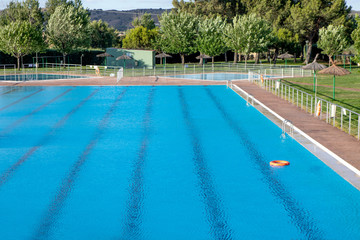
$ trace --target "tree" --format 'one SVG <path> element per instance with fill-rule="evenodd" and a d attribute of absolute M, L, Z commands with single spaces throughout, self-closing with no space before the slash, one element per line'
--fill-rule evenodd
<path fill-rule="evenodd" d="M 238 54 L 240 50 L 243 46 L 243 43 L 241 38 L 244 31 L 243 26 L 241 23 L 241 16 L 237 16 L 233 18 L 232 23 L 227 24 L 225 31 L 226 38 L 225 39 L 227 45 L 230 49 L 234 51 L 234 62 L 235 64 L 238 60 Z"/>
<path fill-rule="evenodd" d="M 48 17 L 49 17 L 54 13 L 56 8 L 61 5 L 65 5 L 69 3 L 68 2 L 67 0 L 48 0 L 45 4 L 46 14 L 47 12 Z"/>
<path fill-rule="evenodd" d="M 93 21 L 90 23 L 91 39 L 91 47 L 94 48 L 98 48 L 105 49 L 109 47 L 113 47 L 117 42 L 117 34 L 115 29 L 111 27 L 110 27 L 108 23 L 101 20 L 97 21 Z"/>
<path fill-rule="evenodd" d="M 247 56 L 252 52 L 258 53 L 266 50 L 271 42 L 271 34 L 272 30 L 269 23 L 261 18 L 256 16 L 255 14 L 246 15 L 240 16 L 235 17 L 232 24 L 228 25 L 226 33 L 228 38 L 227 42 L 229 47 L 235 51 L 239 51 L 245 55 L 245 65 L 247 62 Z M 233 60 L 236 61 L 236 58 Z"/>
<path fill-rule="evenodd" d="M 17 58 L 18 69 L 20 69 L 20 58 L 24 56 L 35 52 L 39 52 L 45 48 L 44 42 L 42 36 L 42 31 L 27 21 L 23 21 L 22 20 L 10 22 L 9 24 L 5 25 L 0 28 L 0 50 L 5 53 Z"/>
<path fill-rule="evenodd" d="M 19 70 L 21 57 L 35 52 L 39 52 L 46 48 L 42 37 L 43 23 L 44 20 L 42 12 L 39 6 L 39 2 L 36 0 L 26 0 L 23 2 L 17 2 L 11 1 L 7 7 L 0 16 L 0 28 L 1 32 L 0 41 L 0 50 L 17 58 L 18 68 Z"/>
<path fill-rule="evenodd" d="M 160 18 L 161 50 L 167 52 L 167 53 L 180 54 L 183 65 L 185 62 L 185 55 L 193 53 L 197 51 L 195 43 L 197 33 L 198 25 L 198 21 L 197 17 L 191 14 L 184 12 L 169 12 L 171 13 L 164 12 Z"/>
<path fill-rule="evenodd" d="M 214 62 L 214 56 L 220 55 L 220 54 L 224 53 L 227 49 L 223 32 L 227 23 L 221 19 L 223 18 L 219 17 L 213 18 L 206 18 L 199 21 L 198 35 L 196 39 L 196 44 L 198 51 L 203 54 L 206 54 L 212 57 L 212 62 Z"/>
<path fill-rule="evenodd" d="M 55 9 L 59 6 L 64 5 L 68 6 L 72 6 L 78 9 L 83 7 L 82 5 L 82 1 L 80 0 L 48 0 L 45 4 L 46 13 L 47 19 L 49 19 L 51 15 L 55 12 Z"/>
<path fill-rule="evenodd" d="M 274 64 L 276 64 L 277 54 L 278 56 L 279 50 L 280 50 L 288 52 L 294 53 L 294 57 L 294 58 L 296 62 L 296 55 L 295 53 L 301 51 L 301 47 L 298 34 L 295 34 L 290 30 L 286 28 L 280 28 L 277 30 L 274 29 L 272 34 L 273 38 L 271 42 L 271 47 L 275 49 Z"/>
<path fill-rule="evenodd" d="M 48 22 L 46 33 L 47 39 L 51 47 L 63 53 L 63 61 L 65 64 L 65 57 L 69 54 L 75 52 L 80 48 L 90 46 L 90 30 L 89 26 L 90 18 L 87 11 L 81 7 L 76 8 L 76 7 L 69 5 L 61 5 L 56 8 L 54 13 L 51 16 Z"/>
<path fill-rule="evenodd" d="M 332 57 L 337 54 L 339 54 L 343 52 L 349 45 L 348 39 L 346 37 L 346 31 L 344 26 L 336 26 L 330 25 L 326 28 L 321 28 L 319 32 L 319 39 L 317 44 L 319 48 L 323 49 L 322 53 L 328 55 L 329 59 L 330 60 L 333 65 L 334 63 Z"/>
<path fill-rule="evenodd" d="M 186 2 L 183 0 L 173 0 L 172 4 L 173 4 L 175 12 L 180 11 L 190 13 L 198 16 L 213 17 L 220 16 L 231 19 L 235 16 L 239 14 L 245 14 L 245 9 L 243 4 L 243 0 L 199 0 L 192 2 Z"/>
<path fill-rule="evenodd" d="M 142 26 L 135 27 L 137 28 L 132 29 L 127 32 L 125 37 L 123 40 L 123 48 L 138 49 L 148 49 L 152 48 L 152 43 L 158 34 L 158 30 L 157 28 L 153 29 L 150 30 Z"/>
<path fill-rule="evenodd" d="M 155 24 L 150 13 L 146 13 L 139 17 L 141 18 L 137 17 L 133 20 L 132 24 L 134 27 L 138 27 L 141 26 L 150 30 L 155 28 Z"/>
<path fill-rule="evenodd" d="M 288 20 L 289 26 L 290 24 L 295 32 L 299 33 L 300 38 L 307 40 L 308 44 L 308 50 L 306 56 L 306 63 L 309 63 L 311 55 L 313 45 L 316 41 L 320 29 L 329 25 L 329 24 L 338 25 L 347 25 L 352 18 L 349 14 L 351 10 L 351 7 L 348 7 L 345 0 L 299 0 L 296 4 L 291 7 L 291 14 Z"/>
<path fill-rule="evenodd" d="M 358 16 L 356 16 L 357 26 L 355 30 L 353 31 L 351 36 L 353 41 L 354 41 L 354 48 L 357 53 L 356 55 L 356 59 L 354 59 L 358 62 L 360 62 L 360 17 Z"/>
<path fill-rule="evenodd" d="M 241 0 L 245 6 L 248 13 L 249 14 L 253 13 L 271 23 L 274 29 L 284 28 L 285 22 L 288 17 L 289 17 L 290 13 L 290 8 L 292 4 L 293 0 Z"/>

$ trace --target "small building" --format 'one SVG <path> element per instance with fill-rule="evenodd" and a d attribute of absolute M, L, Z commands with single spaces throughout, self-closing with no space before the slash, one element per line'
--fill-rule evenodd
<path fill-rule="evenodd" d="M 155 65 L 155 51 L 153 50 L 136 50 L 132 49 L 112 48 L 107 48 L 105 52 L 115 57 L 107 57 L 107 66 L 124 66 L 127 68 L 141 68 L 145 67 L 149 69 L 153 68 Z M 119 57 L 122 56 L 125 55 L 131 58 L 132 59 L 125 59 L 115 60 Z"/>

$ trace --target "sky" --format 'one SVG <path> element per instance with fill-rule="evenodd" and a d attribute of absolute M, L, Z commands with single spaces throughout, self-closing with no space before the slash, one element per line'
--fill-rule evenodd
<path fill-rule="evenodd" d="M 143 8 L 160 8 L 167 9 L 172 8 L 172 0 L 82 0 L 83 4 L 86 8 L 93 9 L 114 10 L 112 9 L 119 10 L 129 10 Z M 356 10 L 360 11 L 360 0 L 347 0 L 347 4 L 352 6 L 353 10 Z M 4 9 L 11 0 L 0 0 L 0 9 Z M 44 7 L 46 0 L 39 0 L 41 7 Z"/>

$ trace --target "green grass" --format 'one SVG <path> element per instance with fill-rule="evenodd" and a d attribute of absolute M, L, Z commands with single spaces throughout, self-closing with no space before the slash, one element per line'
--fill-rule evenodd
<path fill-rule="evenodd" d="M 333 76 L 329 75 L 317 75 L 317 96 L 329 101 L 333 102 L 337 104 L 359 113 L 360 111 L 360 73 L 358 68 L 353 68 L 351 75 L 341 76 L 337 76 L 336 81 L 335 100 L 332 99 L 333 93 Z M 281 80 L 285 83 L 311 94 L 314 94 L 313 87 L 313 77 L 306 77 L 302 78 L 294 78 Z M 310 85 L 303 85 L 300 83 L 305 83 Z M 350 88 L 348 89 L 341 89 L 339 88 Z M 330 87 L 320 86 L 325 85 Z M 359 90 L 359 91 L 354 91 L 355 89 Z"/>

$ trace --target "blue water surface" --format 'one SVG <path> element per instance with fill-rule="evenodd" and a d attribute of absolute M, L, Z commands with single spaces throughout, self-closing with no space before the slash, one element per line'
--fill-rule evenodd
<path fill-rule="evenodd" d="M 202 239 L 360 239 L 360 192 L 330 169 L 291 138 L 280 139 L 281 130 L 255 109 L 247 106 L 245 101 L 230 89 L 223 86 L 196 86 L 132 87 L 0 87 L 0 175 L 0 239 Z M 270 161 L 280 159 L 292 162 L 288 167 L 273 168 L 268 165 Z"/>

